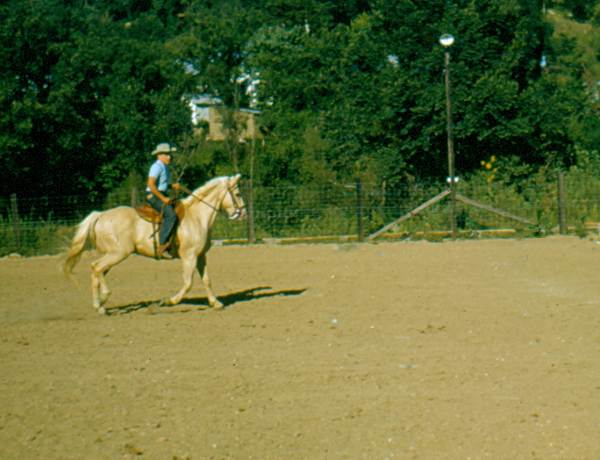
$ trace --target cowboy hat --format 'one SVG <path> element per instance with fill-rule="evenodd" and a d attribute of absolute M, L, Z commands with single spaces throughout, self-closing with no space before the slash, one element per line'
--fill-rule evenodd
<path fill-rule="evenodd" d="M 165 154 L 169 154 L 176 151 L 177 149 L 169 144 L 167 143 L 159 143 L 151 154 L 152 155 Z"/>

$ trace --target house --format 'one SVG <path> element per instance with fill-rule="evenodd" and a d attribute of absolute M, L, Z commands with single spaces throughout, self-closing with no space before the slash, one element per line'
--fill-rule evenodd
<path fill-rule="evenodd" d="M 228 108 L 224 106 L 221 99 L 214 96 L 204 94 L 192 97 L 189 102 L 192 116 L 192 122 L 198 134 L 202 134 L 207 129 L 206 139 L 210 141 L 224 141 L 226 137 L 226 129 L 224 126 L 224 118 L 227 114 Z M 260 113 L 257 109 L 238 109 L 234 114 L 237 126 L 239 126 L 241 130 L 239 137 L 239 142 L 244 142 L 250 139 L 262 138 L 262 136 L 258 128 L 257 118 Z"/>

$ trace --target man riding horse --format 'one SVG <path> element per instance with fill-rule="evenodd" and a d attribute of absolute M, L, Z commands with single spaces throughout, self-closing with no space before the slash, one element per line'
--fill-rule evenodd
<path fill-rule="evenodd" d="M 141 217 L 134 208 L 127 206 L 119 206 L 105 211 L 93 211 L 78 225 L 63 264 L 64 274 L 70 274 L 81 257 L 88 241 L 93 245 L 100 257 L 91 263 L 92 275 L 92 296 L 93 306 L 102 314 L 106 313 L 104 306 L 110 295 L 110 290 L 106 281 L 106 276 L 110 269 L 134 253 L 148 257 L 155 257 L 154 236 L 155 228 L 153 223 Z M 246 215 L 245 204 L 239 189 L 240 174 L 231 177 L 225 176 L 215 178 L 192 191 L 186 192 L 190 195 L 179 200 L 185 211 L 176 230 L 179 243 L 178 252 L 182 265 L 183 285 L 177 293 L 160 303 L 168 305 L 177 305 L 192 286 L 193 275 L 196 270 L 207 290 L 207 301 L 212 308 L 222 308 L 223 304 L 217 299 L 212 290 L 207 267 L 207 253 L 210 248 L 211 229 L 219 212 L 223 211 L 231 220 L 243 219 Z M 157 198 L 168 199 L 161 191 Z"/>
<path fill-rule="evenodd" d="M 169 186 L 175 190 L 179 190 L 181 184 L 177 183 L 170 184 L 171 178 L 169 167 L 171 160 L 171 154 L 177 150 L 168 143 L 159 143 L 152 153 L 152 155 L 157 157 L 156 161 L 151 165 L 148 175 L 146 193 L 147 191 L 146 199 L 149 205 L 164 216 L 159 235 L 159 244 L 157 250 L 158 256 L 162 258 L 172 258 L 167 251 L 171 244 L 169 238 L 174 227 L 177 222 L 177 216 L 173 206 L 173 200 L 168 196 Z"/>

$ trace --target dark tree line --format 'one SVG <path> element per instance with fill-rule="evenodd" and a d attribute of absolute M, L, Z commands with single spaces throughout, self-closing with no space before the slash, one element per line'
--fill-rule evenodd
<path fill-rule="evenodd" d="M 133 172 L 144 176 L 154 144 L 164 141 L 176 142 L 185 161 L 187 180 L 195 184 L 215 174 L 233 172 L 234 165 L 246 174 L 252 169 L 255 183 L 269 185 L 282 183 L 314 184 L 353 180 L 357 176 L 392 187 L 410 178 L 445 178 L 446 125 L 442 49 L 437 40 L 444 31 L 457 37 L 450 54 L 458 169 L 465 174 L 478 169 L 481 161 L 493 156 L 515 169 L 549 164 L 558 167 L 573 163 L 575 148 L 596 149 L 600 130 L 597 94 L 584 81 L 582 64 L 571 39 L 555 37 L 543 13 L 553 6 L 572 13 L 576 20 L 595 22 L 600 17 L 597 1 L 487 0 L 211 0 L 5 0 L 0 6 L 0 127 L 1 195 L 17 192 L 26 196 L 93 194 L 101 196 L 121 185 Z M 236 142 L 208 143 L 193 133 L 187 99 L 201 93 L 218 96 L 229 109 L 252 106 L 261 111 L 260 120 L 264 136 L 259 142 L 240 144 Z M 259 81 L 254 93 L 247 91 L 251 82 Z M 539 66 L 544 57 L 549 65 Z"/>

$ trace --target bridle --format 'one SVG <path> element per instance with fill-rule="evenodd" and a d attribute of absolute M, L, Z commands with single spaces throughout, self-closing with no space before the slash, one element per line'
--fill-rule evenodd
<path fill-rule="evenodd" d="M 239 188 L 237 183 L 233 189 L 228 186 L 227 189 L 235 210 L 233 214 L 228 218 L 231 220 L 235 220 L 239 218 L 243 215 L 244 207 L 245 209 L 245 204 L 240 204 L 240 200 L 238 198 L 235 191 L 239 192 Z"/>

